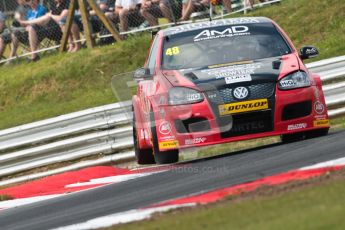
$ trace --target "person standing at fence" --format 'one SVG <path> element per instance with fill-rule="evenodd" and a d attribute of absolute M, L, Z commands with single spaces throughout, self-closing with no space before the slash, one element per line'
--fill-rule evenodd
<path fill-rule="evenodd" d="M 170 4 L 168 0 L 142 0 L 141 11 L 141 13 L 145 19 L 149 22 L 150 26 L 154 26 L 158 25 L 158 18 L 162 17 L 167 18 L 170 23 L 174 21 Z"/>

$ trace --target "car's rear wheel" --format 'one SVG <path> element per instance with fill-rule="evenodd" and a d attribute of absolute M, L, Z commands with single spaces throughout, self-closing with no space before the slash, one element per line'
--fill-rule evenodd
<path fill-rule="evenodd" d="M 154 158 L 156 163 L 161 164 L 169 164 L 173 163 L 178 162 L 179 154 L 179 150 L 177 149 L 165 151 L 160 151 L 159 149 L 157 136 L 156 129 L 156 125 L 153 112 L 150 113 L 151 124 L 152 142 L 153 146 Z"/>
<path fill-rule="evenodd" d="M 325 136 L 328 134 L 329 130 L 329 128 L 325 128 L 323 129 L 318 129 L 306 132 L 306 137 L 309 138 L 314 138 L 318 137 Z"/>
<path fill-rule="evenodd" d="M 134 114 L 133 116 L 133 136 L 135 153 L 136 159 L 138 164 L 154 164 L 155 162 L 152 148 L 146 149 L 140 149 L 139 146 L 137 137 L 136 122 Z"/>

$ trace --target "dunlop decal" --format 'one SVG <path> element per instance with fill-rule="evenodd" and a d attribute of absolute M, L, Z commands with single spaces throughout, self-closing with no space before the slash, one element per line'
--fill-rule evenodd
<path fill-rule="evenodd" d="M 178 148 L 178 141 L 176 140 L 171 140 L 173 141 L 169 141 L 159 142 L 159 149 L 163 150 L 162 149 Z"/>
<path fill-rule="evenodd" d="M 329 126 L 330 124 L 329 120 L 327 119 L 323 120 L 315 120 L 314 123 L 314 127 L 320 127 Z"/>
<path fill-rule="evenodd" d="M 219 105 L 219 112 L 221 116 L 230 114 L 234 114 L 239 113 L 253 111 L 268 109 L 268 100 L 266 99 L 258 99 L 260 100 L 255 100 L 240 102 L 233 103 L 221 105 Z"/>

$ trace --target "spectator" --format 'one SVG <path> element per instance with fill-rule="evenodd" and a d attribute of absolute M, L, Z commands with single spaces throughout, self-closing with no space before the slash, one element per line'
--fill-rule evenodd
<path fill-rule="evenodd" d="M 1 10 L 0 12 L 0 59 L 2 58 L 6 47 L 6 37 L 8 37 L 8 35 L 6 36 L 5 28 L 6 28 L 5 22 L 6 20 L 6 16 Z"/>
<path fill-rule="evenodd" d="M 66 21 L 68 10 L 69 4 L 69 0 L 55 0 L 50 6 L 51 9 L 50 12 L 38 18 L 32 20 L 22 21 L 21 19 L 20 23 L 29 27 L 33 28 L 32 36 L 29 35 L 29 39 L 31 50 L 33 52 L 37 50 L 40 42 L 45 38 L 56 41 L 60 41 L 62 37 L 62 30 Z M 73 39 L 78 40 L 80 39 L 79 31 L 79 27 L 73 22 L 71 32 L 72 30 L 72 36 L 69 38 L 71 42 L 69 49 L 70 52 L 75 52 L 81 48 L 80 42 L 73 42 Z M 35 61 L 39 59 L 37 54 L 33 53 L 32 56 L 32 60 Z M 33 1 L 38 1 L 36 0 L 30 0 Z"/>
<path fill-rule="evenodd" d="M 182 6 L 182 17 L 180 18 L 180 22 L 181 21 L 189 20 L 190 16 L 193 12 L 198 11 L 205 10 L 208 6 L 209 8 L 210 3 L 214 5 L 221 4 L 223 4 L 224 7 L 228 13 L 231 13 L 232 11 L 231 0 L 183 0 L 184 4 Z"/>
<path fill-rule="evenodd" d="M 17 0 L 17 3 L 18 5 L 15 11 L 15 16 L 16 14 L 19 18 L 24 19 L 26 18 L 29 10 L 30 10 L 30 6 L 26 3 L 26 0 Z M 18 28 L 22 27 L 19 22 L 15 19 L 14 20 L 11 26 Z"/>
<path fill-rule="evenodd" d="M 182 7 L 181 14 L 182 16 L 186 14 L 186 11 L 189 0 L 182 0 Z"/>
<path fill-rule="evenodd" d="M 217 5 L 222 4 L 226 10 L 228 12 L 226 13 L 231 13 L 232 11 L 232 1 L 230 0 L 210 0 L 211 4 L 213 5 Z"/>
<path fill-rule="evenodd" d="M 167 0 L 142 0 L 141 11 L 142 16 L 148 21 L 151 26 L 159 25 L 158 24 L 158 19 L 159 17 L 163 17 L 167 18 L 169 22 L 173 22 L 174 21 L 171 10 L 169 1 Z"/>
<path fill-rule="evenodd" d="M 220 3 L 223 4 L 224 8 L 226 9 L 227 13 L 231 13 L 232 11 L 232 1 L 230 0 L 221 0 Z"/>
<path fill-rule="evenodd" d="M 4 30 L 6 26 L 5 25 L 6 16 L 1 10 L 0 12 L 0 32 L 1 34 Z"/>
<path fill-rule="evenodd" d="M 96 4 L 101 10 L 102 11 L 105 13 L 107 12 L 111 12 L 112 10 L 110 6 L 113 5 L 114 5 L 114 1 L 110 0 L 94 0 Z M 94 15 L 96 14 L 94 10 L 89 11 L 90 15 Z"/>
<path fill-rule="evenodd" d="M 11 38 L 11 30 L 18 31 L 19 30 L 23 29 L 20 24 L 17 20 L 14 20 L 12 23 L 12 28 L 10 29 L 9 28 L 5 28 L 5 24 L 4 23 L 2 29 L 4 30 L 0 29 L 0 57 L 3 55 L 6 47 L 6 45 L 10 44 L 12 40 Z M 17 0 L 18 6 L 15 11 L 15 14 L 22 18 L 25 18 L 29 9 L 29 7 L 25 4 L 25 0 Z M 2 19 L 5 19 L 4 14 L 2 15 Z M 0 23 L 1 25 L 1 21 Z"/>
<path fill-rule="evenodd" d="M 115 10 L 110 8 L 110 4 L 113 4 L 114 6 L 114 2 L 109 0 L 94 0 L 94 1 L 96 4 L 109 20 L 115 20 L 116 17 L 115 16 L 114 11 Z M 104 26 L 101 20 L 99 19 L 94 10 L 90 10 L 89 12 L 90 16 L 90 22 L 92 26 L 93 33 L 99 33 L 104 27 Z"/>
<path fill-rule="evenodd" d="M 106 44 L 111 44 L 115 42 L 115 40 L 111 35 L 110 37 L 110 33 L 99 17 L 96 16 L 96 12 L 93 10 L 91 11 L 90 12 L 90 20 L 92 27 L 93 32 L 95 33 L 99 33 L 100 37 L 99 42 L 99 44 L 105 45 Z M 115 0 L 94 0 L 100 9 L 104 14 L 108 20 L 112 22 L 116 25 L 118 21 L 119 21 L 117 16 L 115 13 L 114 8 L 115 4 Z"/>
<path fill-rule="evenodd" d="M 120 22 L 120 32 L 124 32 L 128 30 L 129 26 L 139 26 L 145 19 L 141 16 L 140 11 L 140 0 L 116 0 L 115 5 L 115 20 Z"/>
<path fill-rule="evenodd" d="M 180 19 L 180 21 L 184 21 L 189 20 L 191 14 L 196 11 L 200 11 L 206 9 L 206 7 L 208 7 L 210 3 L 210 0 L 188 0 L 187 2 L 184 10 L 182 10 L 183 12 L 182 16 Z"/>
<path fill-rule="evenodd" d="M 114 8 L 115 6 L 115 0 L 98 0 L 99 2 L 98 4 L 100 8 L 105 14 L 105 15 L 109 20 L 114 21 L 116 17 L 115 14 Z"/>
<path fill-rule="evenodd" d="M 244 0 L 243 4 L 245 8 L 253 9 L 254 1 L 255 0 Z"/>
<path fill-rule="evenodd" d="M 36 51 L 38 46 L 38 40 L 42 39 L 42 31 L 40 26 L 34 25 L 29 25 L 28 23 L 43 16 L 47 13 L 47 9 L 42 5 L 38 4 L 38 0 L 25 0 L 26 4 L 31 7 L 30 8 L 25 16 L 16 11 L 15 15 L 15 19 L 21 26 L 25 27 L 25 31 L 17 30 L 12 33 L 12 47 L 10 57 L 15 57 L 20 42 L 24 44 L 29 44 L 32 52 Z M 31 53 L 31 61 L 37 61 L 39 58 L 36 53 Z M 38 38 L 38 34 L 40 35 Z"/>
<path fill-rule="evenodd" d="M 68 11 L 69 6 L 71 1 L 67 0 L 55 0 L 53 1 L 55 2 L 50 5 L 50 16 L 54 21 L 60 25 L 62 31 L 64 28 L 66 22 Z M 81 47 L 80 41 L 80 30 L 77 24 L 74 19 L 71 29 L 71 34 L 69 38 L 70 43 L 68 51 L 70 52 L 74 52 L 78 51 Z"/>

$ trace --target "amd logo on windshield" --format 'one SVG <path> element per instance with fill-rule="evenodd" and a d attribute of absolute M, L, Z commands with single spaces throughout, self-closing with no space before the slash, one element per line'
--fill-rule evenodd
<path fill-rule="evenodd" d="M 228 37 L 244 35 L 249 35 L 249 28 L 246 26 L 234 26 L 227 28 L 222 31 L 208 29 L 204 30 L 194 37 L 194 41 L 196 42 L 197 41 L 207 40 L 211 39 Z"/>

